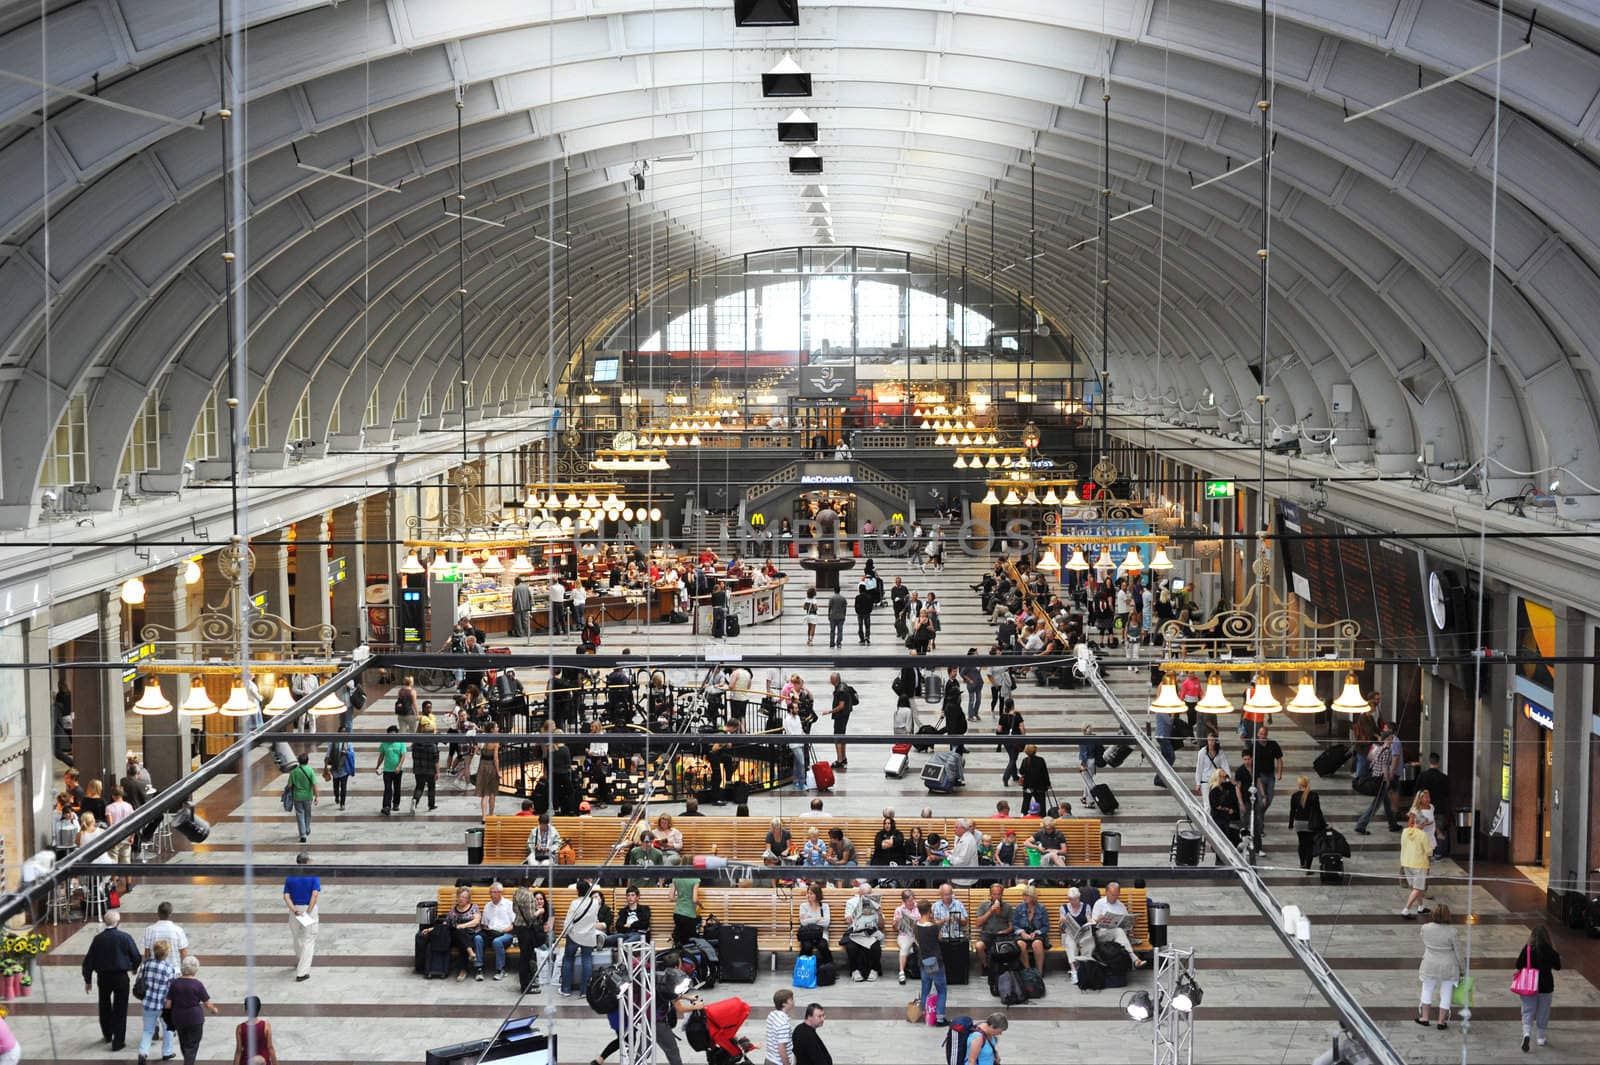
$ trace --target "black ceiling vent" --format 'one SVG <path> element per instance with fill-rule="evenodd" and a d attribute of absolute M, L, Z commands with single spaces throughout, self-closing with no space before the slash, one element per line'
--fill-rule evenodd
<path fill-rule="evenodd" d="M 811 74 L 803 70 L 787 52 L 781 61 L 771 70 L 762 74 L 763 96 L 768 98 L 779 97 L 810 97 L 812 93 L 812 81 Z"/>
<path fill-rule="evenodd" d="M 810 119 L 804 112 L 797 109 L 778 123 L 778 140 L 783 143 L 815 143 L 818 139 L 819 125 Z"/>
<path fill-rule="evenodd" d="M 789 158 L 789 172 L 792 174 L 811 175 L 823 173 L 823 158 L 816 156 L 805 157 L 799 156 Z"/>
<path fill-rule="evenodd" d="M 734 11 L 736 25 L 740 27 L 762 27 L 799 26 L 799 0 L 735 0 Z"/>

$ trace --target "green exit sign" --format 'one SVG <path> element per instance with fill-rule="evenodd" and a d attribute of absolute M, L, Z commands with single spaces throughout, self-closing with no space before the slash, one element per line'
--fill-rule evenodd
<path fill-rule="evenodd" d="M 1204 498 L 1208 500 L 1231 499 L 1235 497 L 1235 482 L 1231 480 L 1216 480 L 1204 482 Z"/>

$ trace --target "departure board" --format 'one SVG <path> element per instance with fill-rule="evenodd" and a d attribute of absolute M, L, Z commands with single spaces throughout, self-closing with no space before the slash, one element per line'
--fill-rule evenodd
<path fill-rule="evenodd" d="M 1382 628 L 1381 638 L 1387 650 L 1404 654 L 1425 654 L 1429 652 L 1426 594 L 1419 551 L 1390 541 L 1369 540 L 1369 554 L 1373 584 L 1373 595 Z"/>
<path fill-rule="evenodd" d="M 1368 551 L 1368 541 L 1361 538 L 1348 538 L 1335 541 L 1333 545 L 1339 559 L 1345 606 L 1344 617 L 1360 624 L 1360 639 L 1375 641 L 1382 639 L 1373 588 L 1373 576 Z M 1363 530 L 1339 524 L 1336 529 L 1341 536 L 1359 537 Z"/>

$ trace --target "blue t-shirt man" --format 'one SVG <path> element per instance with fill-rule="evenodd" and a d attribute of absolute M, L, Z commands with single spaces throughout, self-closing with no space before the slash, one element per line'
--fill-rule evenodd
<path fill-rule="evenodd" d="M 305 908 L 310 906 L 313 896 L 321 891 L 320 878 L 316 876 L 289 876 L 284 883 L 283 893 L 294 907 Z"/>

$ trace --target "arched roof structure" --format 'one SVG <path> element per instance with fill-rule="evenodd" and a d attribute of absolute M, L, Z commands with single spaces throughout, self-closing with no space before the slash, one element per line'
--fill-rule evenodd
<path fill-rule="evenodd" d="M 1030 207 L 1038 213 L 1037 301 L 1092 350 L 1100 343 L 1092 243 L 1099 212 L 1102 83 L 1107 85 L 1113 213 L 1161 202 L 1112 225 L 1111 377 L 1124 398 L 1191 407 L 1209 394 L 1223 411 L 1255 406 L 1257 174 L 1200 183 L 1258 155 L 1259 13 L 1239 0 L 803 0 L 800 29 L 736 29 L 728 0 L 247 0 L 244 131 L 250 212 L 244 230 L 250 375 L 276 413 L 311 395 L 311 435 L 359 424 L 372 387 L 391 402 L 456 380 L 456 225 L 443 209 L 457 188 L 457 93 L 467 213 L 507 224 L 467 227 L 467 368 L 479 400 L 535 396 L 557 360 L 628 297 L 628 254 L 661 267 L 814 240 L 799 194 L 802 184 L 826 184 L 837 242 L 903 248 L 922 258 L 963 235 L 986 249 L 991 231 L 1006 263 L 1027 254 Z M 1494 119 L 1493 68 L 1351 123 L 1345 116 L 1494 57 L 1527 33 L 1526 11 L 1514 4 L 1502 44 L 1494 5 L 1480 0 L 1294 0 L 1272 4 L 1273 232 L 1269 416 L 1327 426 L 1334 386 L 1348 384 L 1380 465 L 1434 444 L 1437 459 L 1479 459 L 1480 439 L 1507 466 L 1561 465 L 1600 484 L 1598 212 L 1593 194 L 1600 134 L 1600 13 L 1572 0 L 1541 4 L 1529 49 L 1503 63 L 1492 400 L 1482 425 Z M 142 398 L 157 381 L 177 445 L 163 449 L 163 467 L 176 470 L 189 429 L 224 370 L 217 8 L 205 0 L 55 0 L 41 28 L 37 3 L 0 0 L 0 70 L 175 117 L 171 125 L 55 93 L 42 122 L 40 91 L 26 80 L 0 80 L 0 292 L 0 515 L 12 526 L 33 519 L 45 445 L 70 393 L 87 391 L 91 482 L 110 486 Z M 788 52 L 814 76 L 823 178 L 791 177 L 774 126 L 796 101 L 762 99 L 759 76 Z M 299 167 L 354 168 L 388 193 Z M 572 296 L 572 337 L 549 312 Z M 643 194 L 629 178 L 636 163 L 651 162 Z M 672 263 L 660 262 L 665 227 L 674 229 Z M 570 230 L 567 253 L 547 243 Z"/>

